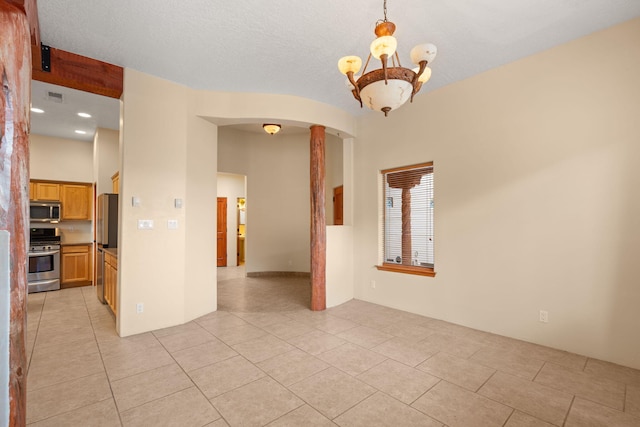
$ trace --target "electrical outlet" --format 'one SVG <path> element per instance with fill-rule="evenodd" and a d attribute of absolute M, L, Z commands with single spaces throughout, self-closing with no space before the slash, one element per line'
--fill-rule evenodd
<path fill-rule="evenodd" d="M 539 321 L 543 323 L 548 323 L 548 312 L 545 310 L 540 310 L 539 313 Z"/>
<path fill-rule="evenodd" d="M 136 313 L 139 314 L 143 313 L 144 311 L 144 304 L 142 303 L 137 303 L 136 306 Z"/>

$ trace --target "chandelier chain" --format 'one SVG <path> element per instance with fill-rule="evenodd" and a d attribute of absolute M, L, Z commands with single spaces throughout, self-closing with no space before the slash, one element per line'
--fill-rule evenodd
<path fill-rule="evenodd" d="M 387 0 L 384 0 L 383 5 L 384 18 L 384 22 L 388 22 L 387 15 Z"/>

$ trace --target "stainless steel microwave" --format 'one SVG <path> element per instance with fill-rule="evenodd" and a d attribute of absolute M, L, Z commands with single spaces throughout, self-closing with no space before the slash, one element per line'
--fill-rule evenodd
<path fill-rule="evenodd" d="M 33 222 L 58 223 L 61 219 L 61 204 L 58 202 L 36 202 L 32 201 L 30 204 L 30 221 Z"/>

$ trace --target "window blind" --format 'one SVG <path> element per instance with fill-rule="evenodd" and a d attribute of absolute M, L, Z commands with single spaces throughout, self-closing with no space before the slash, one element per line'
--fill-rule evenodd
<path fill-rule="evenodd" d="M 434 268 L 434 194 L 433 163 L 427 163 L 418 165 L 382 171 L 383 179 L 384 209 L 383 232 L 384 239 L 383 262 L 389 264 L 430 268 Z"/>

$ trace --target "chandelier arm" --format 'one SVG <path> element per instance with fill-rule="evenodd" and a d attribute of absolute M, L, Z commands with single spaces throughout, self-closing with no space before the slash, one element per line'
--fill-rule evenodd
<path fill-rule="evenodd" d="M 380 56 L 380 59 L 382 63 L 382 66 L 384 75 L 385 85 L 389 84 L 388 83 L 388 78 L 387 63 L 388 55 L 386 54 L 384 54 Z"/>
<path fill-rule="evenodd" d="M 354 73 L 350 70 L 347 74 L 348 79 L 354 88 L 353 91 L 354 96 L 361 104 L 361 108 L 362 106 L 362 101 L 360 97 L 360 90 L 357 83 L 354 78 Z"/>
<path fill-rule="evenodd" d="M 397 65 L 395 66 L 400 67 L 401 67 L 401 62 L 400 64 L 399 56 L 397 50 L 396 51 L 394 55 L 395 57 L 396 62 L 397 60 Z"/>
<path fill-rule="evenodd" d="M 366 73 L 366 71 L 369 64 L 370 60 L 372 56 L 370 53 L 367 58 L 367 60 L 363 69 L 361 73 L 361 75 L 367 74 Z"/>
<path fill-rule="evenodd" d="M 412 102 L 415 94 L 418 93 L 422 86 L 422 83 L 419 82 L 419 78 L 423 73 L 426 68 L 427 64 L 427 61 L 420 61 L 419 63 L 419 67 L 420 67 L 417 73 L 415 73 L 415 76 L 412 82 L 413 90 L 410 98 L 410 102 Z"/>
<path fill-rule="evenodd" d="M 419 64 L 419 69 L 416 73 L 412 83 L 415 86 L 418 81 L 419 78 L 423 73 L 426 68 L 427 64 L 427 61 L 420 61 Z"/>

